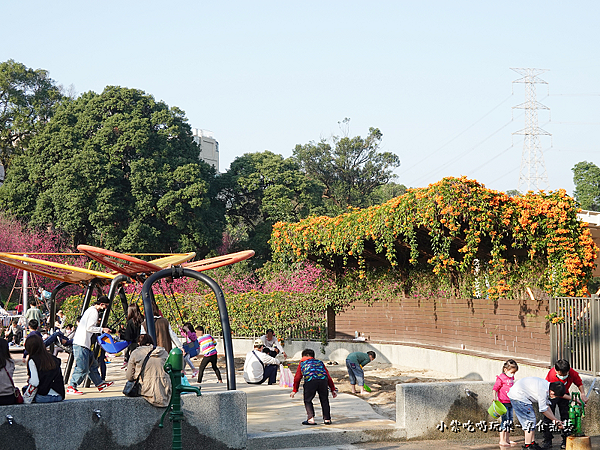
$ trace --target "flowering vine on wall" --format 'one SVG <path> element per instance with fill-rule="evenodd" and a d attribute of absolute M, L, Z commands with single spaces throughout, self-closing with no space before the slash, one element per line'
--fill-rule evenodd
<path fill-rule="evenodd" d="M 355 209 L 337 217 L 311 217 L 296 223 L 279 222 L 274 226 L 271 241 L 275 259 L 310 259 L 341 272 L 352 266 L 356 266 L 360 277 L 364 277 L 372 266 L 386 266 L 406 279 L 448 279 L 454 286 L 467 287 L 473 296 L 480 289 L 491 298 L 515 295 L 529 285 L 537 286 L 552 295 L 587 295 L 586 283 L 592 276 L 597 248 L 586 225 L 577 218 L 578 206 L 564 190 L 536 193 L 513 197 L 486 188 L 475 180 L 448 177 L 425 188 L 411 189 L 405 194 L 380 205 L 361 210 Z"/>

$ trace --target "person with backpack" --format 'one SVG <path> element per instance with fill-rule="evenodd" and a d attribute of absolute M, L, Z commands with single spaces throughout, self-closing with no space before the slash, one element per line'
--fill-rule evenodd
<path fill-rule="evenodd" d="M 330 406 L 328 396 L 328 388 L 331 390 L 333 399 L 337 397 L 337 390 L 327 369 L 322 361 L 315 359 L 315 352 L 311 349 L 304 349 L 301 354 L 302 358 L 298 366 L 294 379 L 293 390 L 289 397 L 293 398 L 298 391 L 301 379 L 304 379 L 304 402 L 307 415 L 307 420 L 302 422 L 303 425 L 317 425 L 314 419 L 315 412 L 312 401 L 317 393 L 321 404 L 323 417 L 323 423 L 327 425 L 331 424 Z"/>

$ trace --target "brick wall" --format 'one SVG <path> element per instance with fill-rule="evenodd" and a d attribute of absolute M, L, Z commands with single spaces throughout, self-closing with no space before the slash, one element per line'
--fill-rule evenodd
<path fill-rule="evenodd" d="M 550 347 L 549 328 L 544 317 L 548 312 L 548 301 L 501 299 L 496 302 L 486 299 L 428 299 L 402 298 L 391 302 L 377 302 L 370 306 L 363 303 L 355 303 L 336 317 L 336 338 L 354 338 L 355 330 L 362 334 L 370 341 L 412 343 L 432 347 L 483 353 L 506 358 L 510 357 L 540 361 L 550 361 Z"/>

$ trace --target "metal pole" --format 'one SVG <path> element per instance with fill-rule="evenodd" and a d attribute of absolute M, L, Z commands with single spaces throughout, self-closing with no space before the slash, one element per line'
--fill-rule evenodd
<path fill-rule="evenodd" d="M 22 287 L 22 291 L 23 315 L 26 315 L 28 308 L 28 271 L 24 270 L 23 272 Z M 26 256 L 28 255 L 23 255 Z"/>
<path fill-rule="evenodd" d="M 235 371 L 233 353 L 233 345 L 229 320 L 224 294 L 218 284 L 209 277 L 199 272 L 189 269 L 185 269 L 180 266 L 176 266 L 168 269 L 164 269 L 151 275 L 144 283 L 142 290 L 142 295 L 145 311 L 151 311 L 151 301 L 152 285 L 157 281 L 163 278 L 174 278 L 187 277 L 196 279 L 208 285 L 213 291 L 216 297 L 222 327 L 227 369 L 227 390 L 236 390 Z M 154 320 L 147 320 L 148 328 L 147 332 L 151 335 L 156 343 L 156 338 Z"/>

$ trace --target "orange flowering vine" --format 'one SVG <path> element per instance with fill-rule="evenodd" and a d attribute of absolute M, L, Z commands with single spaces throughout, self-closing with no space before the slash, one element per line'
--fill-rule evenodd
<path fill-rule="evenodd" d="M 525 285 L 535 284 L 550 295 L 587 295 L 586 285 L 592 275 L 597 248 L 586 225 L 577 218 L 578 206 L 563 190 L 536 193 L 530 192 L 522 196 L 510 197 L 502 192 L 491 190 L 474 180 L 448 177 L 425 188 L 410 189 L 407 193 L 383 204 L 360 210 L 353 209 L 337 217 L 311 217 L 296 223 L 275 223 L 270 241 L 275 258 L 312 259 L 326 266 L 342 270 L 355 266 L 362 276 L 368 268 L 385 265 L 407 277 L 429 277 L 450 279 L 457 284 L 495 299 L 522 291 Z"/>

